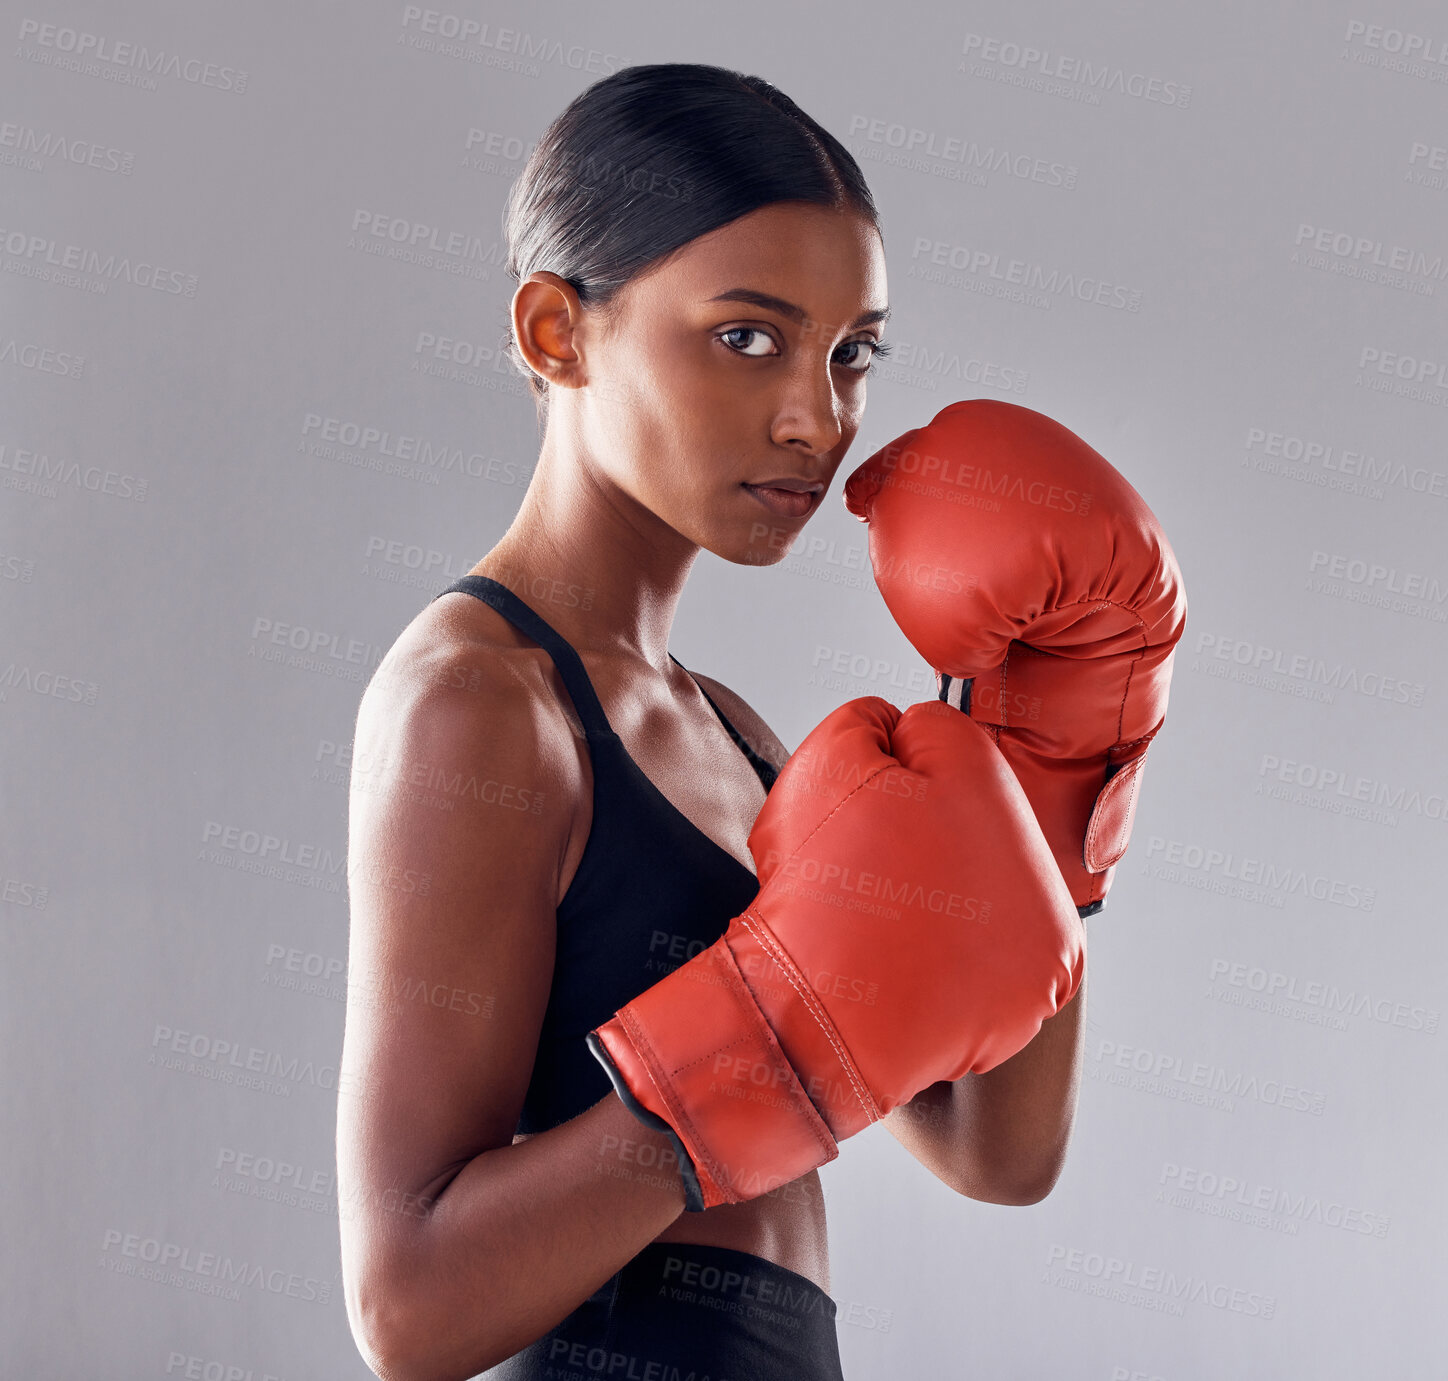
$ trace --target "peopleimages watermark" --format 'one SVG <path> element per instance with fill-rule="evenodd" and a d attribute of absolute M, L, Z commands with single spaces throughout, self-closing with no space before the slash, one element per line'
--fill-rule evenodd
<path fill-rule="evenodd" d="M 1175 1269 L 1054 1242 L 1048 1247 L 1048 1262 L 1043 1281 L 1179 1317 L 1187 1303 L 1203 1304 L 1217 1309 L 1269 1320 L 1275 1316 L 1276 1296 L 1235 1286 L 1192 1273 L 1178 1274 Z"/>
<path fill-rule="evenodd" d="M 863 114 L 851 115 L 848 134 L 864 141 L 860 151 L 867 157 L 898 164 L 913 170 L 945 175 L 980 186 L 987 185 L 989 173 L 1001 171 L 1014 178 L 1069 190 L 1075 189 L 1078 173 L 1075 165 L 993 144 L 984 145 L 957 133 L 947 134 Z"/>
<path fill-rule="evenodd" d="M 792 973 L 800 974 L 818 995 L 839 1001 L 857 1002 L 867 1006 L 876 1006 L 879 994 L 879 983 L 863 976 L 853 976 L 818 967 L 812 970 L 807 963 L 797 961 L 792 964 Z M 683 933 L 655 930 L 651 932 L 648 948 L 649 957 L 642 966 L 646 972 L 669 973 L 718 942 Z M 787 981 L 788 977 L 771 957 L 750 954 L 738 961 L 740 970 L 751 977 L 751 987 L 755 987 L 754 979 L 765 980 L 776 978 Z"/>
<path fill-rule="evenodd" d="M 1265 752 L 1260 759 L 1254 792 L 1336 813 L 1395 825 L 1402 814 L 1411 814 L 1438 821 L 1448 820 L 1448 788 L 1433 790 L 1364 775 L 1339 766 L 1329 766 Z"/>
<path fill-rule="evenodd" d="M 413 336 L 410 351 L 409 371 L 432 378 L 482 387 L 520 397 L 527 396 L 529 389 L 503 344 L 489 345 L 425 329 L 418 329 Z"/>
<path fill-rule="evenodd" d="M 167 1355 L 164 1375 L 168 1377 L 180 1377 L 184 1381 L 286 1381 L 279 1373 L 214 1358 L 209 1358 L 172 1349 Z"/>
<path fill-rule="evenodd" d="M 0 253 L 9 257 L 6 270 L 40 278 L 52 278 L 80 287 L 94 278 L 98 291 L 106 292 L 113 281 L 165 294 L 194 298 L 199 284 L 197 275 L 154 263 L 149 259 L 72 243 L 61 244 L 50 236 L 8 227 L 0 227 Z"/>
<path fill-rule="evenodd" d="M 344 958 L 306 951 L 277 942 L 268 943 L 261 981 L 278 989 L 350 1004 L 355 1011 L 371 1010 L 395 1015 L 413 1004 L 470 1017 L 492 1018 L 496 1008 L 496 995 L 458 987 L 451 982 L 434 976 L 402 973 L 391 969 L 350 975 Z"/>
<path fill-rule="evenodd" d="M 1317 1225 L 1364 1236 L 1386 1237 L 1390 1217 L 1333 1198 L 1252 1181 L 1249 1177 L 1214 1172 L 1205 1168 L 1166 1161 L 1161 1169 L 1154 1201 L 1231 1221 L 1296 1236 L 1301 1225 Z"/>
<path fill-rule="evenodd" d="M 198 1249 L 189 1245 L 108 1227 L 102 1238 L 102 1264 L 119 1274 L 130 1275 L 181 1288 L 191 1292 L 237 1301 L 242 1286 L 308 1302 L 327 1304 L 332 1300 L 334 1282 L 284 1268 L 246 1260 L 236 1260 L 223 1251 Z"/>
<path fill-rule="evenodd" d="M 149 489 L 147 478 L 62 458 L 53 459 L 49 454 L 0 440 L 0 474 L 5 488 L 56 498 L 63 487 L 73 491 L 84 491 L 138 503 L 146 501 Z M 71 374 L 70 356 L 52 357 L 56 367 L 50 371 L 79 377 L 79 360 Z M 43 355 L 35 354 L 28 365 L 16 359 L 23 367 L 44 370 Z M 5 360 L 4 342 L 0 340 L 0 363 Z"/>
<path fill-rule="evenodd" d="M 1143 292 L 1098 275 L 1079 273 L 1023 259 L 1002 256 L 999 251 L 917 236 L 913 244 L 909 277 L 950 286 L 962 287 L 1034 306 L 1050 307 L 1054 298 L 1063 297 L 1133 313 L 1140 312 Z"/>
<path fill-rule="evenodd" d="M 20 23 L 16 56 L 38 63 L 156 91 L 157 75 L 240 95 L 247 90 L 248 72 L 221 64 L 82 29 L 24 18 Z"/>
<path fill-rule="evenodd" d="M 0 336 L 0 363 L 32 371 L 77 379 L 82 378 L 86 357 L 69 350 L 30 341 L 23 341 L 13 337 Z M 7 487 L 15 487 L 7 476 Z"/>
<path fill-rule="evenodd" d="M 341 680 L 362 683 L 381 662 L 386 650 L 379 644 L 372 644 L 328 630 L 285 622 L 259 615 L 253 621 L 247 652 L 248 657 L 293 668 L 314 671 Z"/>
<path fill-rule="evenodd" d="M 716 1311 L 765 1321 L 776 1329 L 797 1330 L 802 1319 L 810 1314 L 831 1317 L 830 1298 L 811 1283 L 789 1274 L 784 1279 L 775 1271 L 756 1272 L 700 1262 L 682 1253 L 666 1255 L 662 1266 L 660 1291 L 678 1304 L 693 1304 Z M 650 1372 L 633 1372 L 642 1381 Z M 661 1381 L 667 1373 L 658 1371 Z M 620 1380 L 629 1373 L 618 1373 Z"/>
<path fill-rule="evenodd" d="M 1084 518 L 1091 513 L 1094 494 L 1063 483 L 1049 482 L 1027 473 L 980 463 L 976 457 L 947 448 L 937 451 L 924 446 L 893 441 L 880 450 L 880 487 L 910 487 L 915 480 L 941 486 L 948 501 L 976 506 L 976 495 L 989 500 L 985 511 L 997 512 L 1002 504 L 1009 503 Z M 970 594 L 975 587 L 974 577 L 970 577 L 967 584 L 952 592 Z"/>
<path fill-rule="evenodd" d="M 1431 144 L 1415 139 L 1411 144 L 1407 168 L 1404 174 L 1404 181 L 1435 190 L 1448 190 L 1448 144 Z"/>
<path fill-rule="evenodd" d="M 1364 346 L 1358 355 L 1356 386 L 1365 386 L 1377 392 L 1448 406 L 1448 356 L 1440 359 L 1384 349 L 1379 346 Z"/>
<path fill-rule="evenodd" d="M 1048 94 L 1062 96 L 1090 105 L 1100 105 L 1100 93 L 1106 92 L 1157 104 L 1186 108 L 1191 101 L 1191 85 L 1041 48 L 1034 45 L 970 32 L 963 37 L 961 51 L 964 59 L 956 71 L 1001 80 Z"/>
<path fill-rule="evenodd" d="M 1204 632 L 1197 636 L 1192 670 L 1331 704 L 1338 690 L 1346 690 L 1369 698 L 1420 708 L 1424 703 L 1427 685 L 1340 662 L 1224 634 Z"/>
<path fill-rule="evenodd" d="M 980 386 L 1023 395 L 1029 382 L 1029 373 L 1023 369 L 978 356 L 964 356 L 948 346 L 933 350 L 927 345 L 896 338 L 890 361 L 876 364 L 875 371 L 880 379 L 929 392 L 939 392 L 946 383 L 957 389 L 961 385 Z"/>
<path fill-rule="evenodd" d="M 1264 473 L 1275 474 L 1358 496 L 1381 501 L 1388 488 L 1440 499 L 1448 499 L 1448 471 L 1416 465 L 1299 434 L 1251 426 L 1248 431 L 1242 465 Z"/>
<path fill-rule="evenodd" d="M 134 170 L 135 153 L 99 141 L 7 121 L 0 124 L 0 151 L 4 151 L 4 161 L 20 164 L 38 171 L 44 167 L 43 160 L 50 159 L 75 166 L 129 176 Z"/>
<path fill-rule="evenodd" d="M 206 850 L 223 850 L 234 857 L 332 876 L 343 874 L 346 866 L 345 846 L 339 851 L 325 844 L 302 841 L 243 825 L 208 819 L 202 824 L 203 861 L 216 861 L 206 858 Z"/>
<path fill-rule="evenodd" d="M 1187 1062 L 1181 1056 L 1094 1036 L 1086 1043 L 1093 1057 L 1086 1067 L 1087 1076 L 1099 1081 L 1223 1111 L 1235 1112 L 1234 1099 L 1240 1098 L 1285 1111 L 1303 1112 L 1316 1117 L 1325 1114 L 1326 1092 L 1294 1085 L 1275 1077 L 1261 1078 L 1257 1073 L 1230 1072 L 1224 1067 L 1204 1061 Z"/>
<path fill-rule="evenodd" d="M 1436 576 L 1406 570 L 1367 558 L 1319 550 L 1312 551 L 1308 566 L 1307 590 L 1357 604 L 1438 622 L 1448 621 L 1448 583 Z"/>
<path fill-rule="evenodd" d="M 8 703 L 11 691 L 18 691 L 77 704 L 93 705 L 97 703 L 99 688 L 98 684 L 69 673 L 12 661 L 0 666 L 0 703 Z"/>
<path fill-rule="evenodd" d="M 0 904 L 20 906 L 29 909 L 42 910 L 46 908 L 50 899 L 50 888 L 45 884 L 0 873 Z"/>
<path fill-rule="evenodd" d="M 891 659 L 846 649 L 833 648 L 816 644 L 811 657 L 808 685 L 844 692 L 847 687 L 871 687 L 874 694 L 883 689 L 898 691 L 902 696 L 916 699 L 931 695 L 934 689 L 934 673 L 927 667 L 905 667 Z"/>
<path fill-rule="evenodd" d="M 1170 881 L 1185 881 L 1184 873 L 1260 889 L 1265 894 L 1294 895 L 1362 911 L 1373 911 L 1377 889 L 1344 879 L 1310 871 L 1290 862 L 1252 855 L 1242 855 L 1231 849 L 1151 835 L 1144 854 L 1151 876 Z M 1204 886 L 1204 890 L 1221 890 Z"/>
<path fill-rule="evenodd" d="M 759 866 L 772 873 L 775 887 L 784 895 L 812 899 L 840 909 L 898 919 L 907 911 L 916 915 L 927 914 L 986 923 L 992 912 L 991 900 L 937 886 L 928 888 L 912 875 L 890 875 L 800 856 L 795 851 L 786 856 L 769 849 Z"/>
<path fill-rule="evenodd" d="M 409 4 L 402 6 L 402 28 L 397 40 L 412 47 L 531 76 L 541 75 L 540 61 L 597 76 L 608 76 L 629 64 L 625 58 L 577 43 L 570 43 L 507 26 L 497 26 L 459 13 Z"/>
<path fill-rule="evenodd" d="M 324 1169 L 308 1169 L 287 1159 L 228 1147 L 220 1147 L 215 1160 L 210 1187 L 222 1192 L 265 1201 L 304 1211 L 332 1215 L 337 1214 L 337 1172 L 334 1165 Z"/>
<path fill-rule="evenodd" d="M 288 1096 L 294 1086 L 302 1085 L 337 1090 L 337 1068 L 261 1047 L 244 1045 L 238 1041 L 180 1029 L 159 1023 L 154 1026 L 148 1065 L 237 1086 Z"/>
<path fill-rule="evenodd" d="M 307 411 L 296 451 L 309 457 L 337 461 L 353 467 L 436 484 L 441 473 L 453 472 L 508 485 L 526 485 L 532 474 L 531 466 L 406 434 L 395 434 L 387 428 Z"/>
<path fill-rule="evenodd" d="M 394 248 L 407 250 L 426 266 L 437 267 L 441 258 L 471 265 L 465 276 L 487 278 L 492 268 L 506 262 L 506 249 L 499 241 L 457 229 L 446 231 L 431 223 L 359 207 L 353 210 L 348 248 L 364 248 L 372 241 L 383 241 Z"/>
<path fill-rule="evenodd" d="M 1448 82 L 1448 38 L 1416 33 L 1359 19 L 1350 19 L 1346 28 L 1342 58 L 1360 65 L 1375 67 L 1440 83 Z"/>
<path fill-rule="evenodd" d="M 1438 283 L 1448 278 L 1448 255 L 1387 243 L 1374 237 L 1303 222 L 1297 228 L 1291 262 L 1380 285 L 1401 288 L 1423 296 L 1433 296 Z"/>
<path fill-rule="evenodd" d="M 1364 1017 L 1378 1024 L 1436 1035 L 1440 1025 L 1439 1009 L 1397 999 L 1354 986 L 1344 988 L 1328 979 L 1300 977 L 1254 963 L 1214 957 L 1210 963 L 1208 997 L 1221 1001 L 1233 996 L 1239 999 L 1225 1005 L 1262 1008 L 1272 1014 L 1298 1018 L 1300 1014 L 1315 1017 L 1312 1023 L 1346 1031 L 1349 1017 Z"/>
<path fill-rule="evenodd" d="M 363 749 L 354 753 L 350 787 L 355 794 L 385 795 L 394 802 L 403 801 L 453 812 L 460 806 L 488 806 L 519 813 L 542 815 L 548 795 L 529 783 L 516 783 L 489 776 L 481 778 L 450 760 L 433 763 L 409 755 L 407 751 L 385 748 L 378 750 Z"/>

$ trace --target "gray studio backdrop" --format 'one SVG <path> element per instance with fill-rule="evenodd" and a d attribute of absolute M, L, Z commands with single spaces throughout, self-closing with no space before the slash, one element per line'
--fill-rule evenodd
<path fill-rule="evenodd" d="M 955 1196 L 875 1127 L 824 1170 L 842 1351 L 849 1377 L 1145 1378 L 1441 1376 L 1444 1103 L 1441 897 L 1448 602 L 1448 22 L 1428 5 L 1049 3 L 646 6 L 104 3 L 4 4 L 0 58 L 0 722 L 3 726 L 0 1373 L 8 1377 L 362 1378 L 341 1295 L 333 1141 L 346 983 L 346 803 L 351 729 L 362 686 L 403 625 L 506 530 L 539 444 L 531 402 L 496 352 L 510 295 L 498 233 L 503 199 L 536 135 L 585 84 L 635 61 L 708 60 L 768 76 L 845 141 L 870 177 L 884 216 L 896 352 L 879 373 L 850 465 L 958 397 L 1003 397 L 1058 417 L 1124 471 L 1163 520 L 1187 577 L 1191 615 L 1128 859 L 1089 937 L 1091 984 L 1080 1114 L 1064 1178 L 1041 1205 L 997 1208 Z M 931 676 L 885 613 L 838 485 L 787 560 L 763 571 L 700 557 L 675 626 L 675 655 L 741 691 L 792 747 L 842 699 L 878 693 L 902 706 L 932 696 Z"/>

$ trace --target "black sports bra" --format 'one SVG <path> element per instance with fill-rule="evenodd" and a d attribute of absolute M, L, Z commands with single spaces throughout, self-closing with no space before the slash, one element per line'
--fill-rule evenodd
<path fill-rule="evenodd" d="M 586 733 L 592 763 L 593 811 L 590 833 L 576 873 L 556 913 L 556 952 L 553 976 L 531 1078 L 517 1128 L 520 1134 L 549 1129 L 585 1110 L 612 1090 L 607 1074 L 585 1045 L 586 1035 L 673 968 L 712 944 L 758 892 L 757 876 L 690 821 L 639 768 L 611 728 L 576 650 L 510 589 L 486 576 L 463 576 L 433 598 L 459 590 L 483 600 L 551 655 Z M 769 791 L 777 774 L 772 765 L 753 751 L 704 690 L 721 722 Z"/>

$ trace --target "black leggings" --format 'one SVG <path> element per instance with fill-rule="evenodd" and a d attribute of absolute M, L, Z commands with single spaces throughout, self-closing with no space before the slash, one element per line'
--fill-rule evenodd
<path fill-rule="evenodd" d="M 481 1374 L 488 1381 L 843 1381 L 836 1331 L 836 1304 L 829 1295 L 804 1276 L 749 1253 L 712 1245 L 653 1241 L 555 1327 L 519 1353 Z"/>

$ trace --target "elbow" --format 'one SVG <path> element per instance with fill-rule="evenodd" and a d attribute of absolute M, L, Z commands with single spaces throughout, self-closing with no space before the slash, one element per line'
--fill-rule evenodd
<path fill-rule="evenodd" d="M 380 1341 L 368 1347 L 359 1346 L 364 1360 L 379 1381 L 444 1381 L 461 1380 L 465 1375 L 460 1372 L 440 1372 L 421 1362 L 415 1351 L 404 1345 L 395 1347 Z"/>
<path fill-rule="evenodd" d="M 1040 1203 L 1050 1195 L 1059 1179 L 1064 1162 L 1054 1162 L 1032 1176 L 1022 1175 L 1018 1168 L 1011 1173 L 977 1174 L 956 1181 L 951 1186 L 961 1195 L 980 1202 L 1003 1206 L 1030 1206 Z"/>
<path fill-rule="evenodd" d="M 1040 1190 L 1030 1187 L 1017 1188 L 1003 1185 L 982 1187 L 977 1181 L 966 1185 L 956 1186 L 957 1192 L 961 1195 L 979 1202 L 1002 1206 L 1030 1206 L 1038 1203 L 1048 1196 L 1051 1188 Z"/>
<path fill-rule="evenodd" d="M 399 1309 L 392 1293 L 384 1288 L 368 1291 L 350 1284 L 346 1291 L 346 1301 L 349 1324 L 354 1341 L 363 1360 L 379 1381 L 420 1381 L 422 1373 L 405 1325 L 405 1313 Z"/>
<path fill-rule="evenodd" d="M 518 1340 L 518 1322 L 510 1320 L 504 1302 L 490 1293 L 470 1295 L 465 1307 L 460 1307 L 458 1296 L 437 1289 L 430 1283 L 436 1278 L 432 1260 L 416 1241 L 403 1248 L 394 1243 L 386 1247 L 374 1239 L 367 1247 L 359 1240 L 343 1246 L 344 1297 L 350 1330 L 361 1357 L 379 1381 L 467 1381 L 512 1356 L 530 1339 Z"/>
<path fill-rule="evenodd" d="M 448 1334 L 418 1306 L 394 1292 L 358 1309 L 351 1330 L 364 1361 L 379 1381 L 467 1381 L 512 1356 L 516 1350 L 490 1334 L 483 1342 L 481 1355 L 477 1351 L 476 1328 L 472 1329 L 471 1347 L 467 1362 L 460 1361 L 456 1351 L 444 1353 Z M 473 1325 L 477 1322 L 477 1311 L 473 1311 Z"/>
<path fill-rule="evenodd" d="M 363 1329 L 354 1328 L 353 1333 L 363 1360 L 379 1381 L 462 1381 L 476 1373 L 442 1369 L 435 1358 L 428 1356 L 416 1330 L 409 1331 L 398 1326 L 384 1327 L 374 1320 Z"/>
<path fill-rule="evenodd" d="M 346 1291 L 347 1312 L 354 1341 L 365 1363 L 380 1381 L 442 1381 L 444 1374 L 427 1349 L 427 1331 L 415 1308 L 392 1281 L 350 1282 Z"/>
<path fill-rule="evenodd" d="M 363 1358 L 379 1381 L 471 1381 L 516 1354 L 516 1348 L 498 1350 L 491 1347 L 476 1360 L 466 1364 L 444 1361 L 435 1355 L 427 1356 L 414 1337 L 413 1341 L 381 1345 L 372 1350 L 363 1349 Z"/>
<path fill-rule="evenodd" d="M 999 1205 L 1020 1207 L 1034 1205 L 1043 1201 L 1050 1193 L 1053 1185 L 1047 1184 L 1043 1189 L 1030 1186 L 1000 1190 L 988 1201 Z"/>

